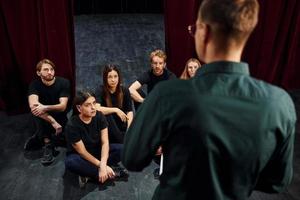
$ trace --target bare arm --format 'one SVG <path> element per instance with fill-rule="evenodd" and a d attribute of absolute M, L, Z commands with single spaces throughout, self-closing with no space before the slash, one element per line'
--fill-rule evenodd
<path fill-rule="evenodd" d="M 52 116 L 47 113 L 46 113 L 39 115 L 39 117 L 50 123 L 52 125 L 56 132 L 54 133 L 57 135 L 62 132 L 62 127 Z"/>
<path fill-rule="evenodd" d="M 144 98 L 136 91 L 141 88 L 142 85 L 137 81 L 135 81 L 129 88 L 130 94 L 132 98 L 134 101 L 142 103 L 144 100 Z"/>
<path fill-rule="evenodd" d="M 83 142 L 82 141 L 81 139 L 80 141 L 79 141 L 74 144 L 72 144 L 73 147 L 80 156 L 86 160 L 93 164 L 97 167 L 99 168 L 101 162 L 87 151 Z"/>
<path fill-rule="evenodd" d="M 101 145 L 102 143 L 101 150 L 101 159 L 99 173 L 99 181 L 103 183 L 104 182 L 109 178 L 113 178 L 115 175 L 115 174 L 112 169 L 108 166 L 107 167 L 107 162 L 109 155 L 109 147 L 108 132 L 108 128 L 106 128 L 101 130 Z"/>
<path fill-rule="evenodd" d="M 106 167 L 107 164 L 107 160 L 109 155 L 109 147 L 108 132 L 108 128 L 104 128 L 106 129 L 101 130 L 101 145 L 102 143 L 101 150 L 101 166 L 99 167 Z"/>
<path fill-rule="evenodd" d="M 127 113 L 128 122 L 127 123 L 127 130 L 129 128 L 132 122 L 133 118 L 133 111 L 131 111 Z"/>
<path fill-rule="evenodd" d="M 68 101 L 68 97 L 60 97 L 59 100 L 59 104 L 51 105 L 44 105 L 39 102 L 39 98 L 38 95 L 32 94 L 33 95 L 29 95 L 28 99 L 29 105 L 30 108 L 32 113 L 36 116 L 38 116 L 45 113 L 49 111 L 59 111 L 61 112 L 65 110 L 67 106 Z"/>
<path fill-rule="evenodd" d="M 29 95 L 28 98 L 29 107 L 30 107 L 32 113 L 32 109 L 39 104 L 39 99 L 38 95 L 32 94 L 33 95 Z"/>
<path fill-rule="evenodd" d="M 97 102 L 96 107 L 97 111 L 99 111 L 103 113 L 104 115 L 113 114 L 113 113 L 117 114 L 120 119 L 124 122 L 128 121 L 128 118 L 126 114 L 120 109 L 116 107 L 106 107 L 102 106 L 98 103 Z"/>
<path fill-rule="evenodd" d="M 115 110 L 118 110 L 114 107 L 106 107 L 99 105 L 99 107 L 97 107 L 97 110 L 101 112 L 105 115 L 112 114 L 118 112 Z"/>
<path fill-rule="evenodd" d="M 33 94 L 28 97 L 29 106 L 33 115 L 37 116 L 43 119 L 52 125 L 55 130 L 56 130 L 56 134 L 57 134 L 61 133 L 62 129 L 62 126 L 50 115 L 42 109 L 40 109 L 41 105 L 42 107 L 43 105 L 39 103 L 38 98 L 38 96 Z"/>
<path fill-rule="evenodd" d="M 57 111 L 61 112 L 65 111 L 65 110 L 67 106 L 68 101 L 68 97 L 60 97 L 59 100 L 59 104 L 51 105 L 43 105 L 46 106 L 46 111 Z"/>

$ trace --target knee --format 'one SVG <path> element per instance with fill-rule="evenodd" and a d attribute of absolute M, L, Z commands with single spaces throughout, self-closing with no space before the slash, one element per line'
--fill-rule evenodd
<path fill-rule="evenodd" d="M 72 155 L 74 154 L 67 156 L 65 159 L 65 167 L 68 169 L 73 169 L 76 165 L 78 162 L 78 158 L 79 160 L 78 156 L 80 155 Z"/>
<path fill-rule="evenodd" d="M 115 143 L 114 143 L 110 145 L 110 151 L 113 152 L 121 152 L 123 148 L 123 144 Z"/>

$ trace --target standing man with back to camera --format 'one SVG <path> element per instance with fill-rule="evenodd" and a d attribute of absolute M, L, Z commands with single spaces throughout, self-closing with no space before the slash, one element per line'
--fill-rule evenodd
<path fill-rule="evenodd" d="M 40 79 L 33 80 L 29 87 L 28 96 L 29 105 L 36 127 L 35 134 L 26 141 L 24 148 L 26 150 L 30 150 L 39 145 L 44 145 L 44 152 L 41 161 L 42 164 L 47 165 L 51 164 L 54 160 L 54 158 L 58 153 L 55 149 L 58 141 L 64 141 L 64 137 L 62 134 L 63 129 L 67 121 L 67 106 L 70 95 L 70 81 L 61 77 L 55 76 L 55 66 L 53 62 L 47 59 L 43 59 L 36 65 L 36 72 Z"/>
<path fill-rule="evenodd" d="M 241 62 L 242 52 L 247 40 L 257 23 L 259 6 L 257 0 L 204 0 L 200 7 L 195 27 L 195 44 L 198 57 L 207 64 L 199 68 L 194 78 L 186 81 L 174 80 L 162 83 L 156 87 L 146 99 L 137 113 L 125 138 L 122 160 L 127 170 L 140 171 L 150 163 L 157 149 L 161 144 L 164 157 L 163 172 L 160 178 L 160 183 L 156 189 L 153 199 L 193 199 L 197 197 L 212 200 L 243 200 L 248 198 L 253 190 L 258 190 L 269 193 L 285 191 L 292 178 L 292 166 L 296 116 L 293 103 L 289 95 L 282 89 L 251 77 L 249 73 L 248 63 Z"/>

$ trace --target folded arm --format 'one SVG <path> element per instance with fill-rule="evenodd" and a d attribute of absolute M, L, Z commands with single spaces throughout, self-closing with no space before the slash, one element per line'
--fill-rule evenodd
<path fill-rule="evenodd" d="M 33 94 L 28 97 L 29 106 L 32 114 L 43 119 L 52 125 L 52 126 L 55 130 L 56 131 L 55 134 L 58 134 L 62 132 L 62 127 L 51 115 L 47 113 L 48 109 L 48 108 L 52 108 L 51 107 L 47 107 L 47 105 L 44 105 L 39 102 L 39 100 L 38 96 Z M 60 104 L 56 104 L 59 105 L 58 108 L 63 107 L 64 107 L 63 110 L 65 110 L 67 104 L 68 98 L 64 97 L 63 97 L 58 100 L 60 100 Z M 57 105 L 53 105 L 54 107 Z"/>
<path fill-rule="evenodd" d="M 82 140 L 79 140 L 79 141 L 71 145 L 73 146 L 73 147 L 80 156 L 94 165 L 99 168 L 100 166 L 100 162 L 101 164 L 100 160 L 96 158 L 86 150 L 84 143 L 83 144 Z"/>
<path fill-rule="evenodd" d="M 33 95 L 29 95 L 28 99 L 29 105 L 30 108 L 32 113 L 36 116 L 38 116 L 47 112 L 52 111 L 62 112 L 66 109 L 68 101 L 68 97 L 61 97 L 59 98 L 59 102 L 58 104 L 50 105 L 45 105 L 39 102 L 39 98 L 38 95 L 32 94 Z"/>
<path fill-rule="evenodd" d="M 135 81 L 129 88 L 130 94 L 132 98 L 134 101 L 142 103 L 144 100 L 144 98 L 139 94 L 137 90 L 141 88 L 142 85 L 141 85 L 139 81 Z"/>
<path fill-rule="evenodd" d="M 96 106 L 96 109 L 101 112 L 105 115 L 112 114 L 117 114 L 118 117 L 124 122 L 128 121 L 129 120 L 127 115 L 120 109 L 116 107 L 106 107 L 102 106 L 98 103 Z"/>

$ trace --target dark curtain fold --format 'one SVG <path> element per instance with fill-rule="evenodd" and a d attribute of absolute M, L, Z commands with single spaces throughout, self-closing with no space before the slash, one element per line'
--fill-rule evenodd
<path fill-rule="evenodd" d="M 259 22 L 254 32 L 249 39 L 244 51 L 242 60 L 250 64 L 250 71 L 253 76 L 282 87 L 289 90 L 300 88 L 300 79 L 297 77 L 300 72 L 300 62 L 297 58 L 300 54 L 300 1 L 294 0 L 267 0 L 265 1 L 259 1 L 260 5 L 260 11 Z M 190 57 L 195 56 L 194 42 L 187 33 L 186 27 L 190 24 L 195 22 L 198 8 L 200 4 L 201 0 L 195 1 L 165 0 L 165 16 L 166 38 L 166 48 L 168 59 L 168 67 L 178 75 L 179 75 L 183 69 L 186 60 Z"/>
<path fill-rule="evenodd" d="M 114 13 L 162 13 L 163 11 L 163 0 L 112 0 L 108 1 L 96 0 L 74 0 L 75 11 L 75 15 L 88 14 L 93 14 Z"/>
<path fill-rule="evenodd" d="M 190 25 L 195 24 L 198 8 L 200 4 L 199 0 L 191 0 L 187 1 L 177 0 L 164 0 L 165 7 L 164 5 L 165 33 L 165 46 L 167 54 L 167 62 L 168 68 L 178 76 L 180 76 L 187 60 L 192 57 L 197 57 L 194 49 L 194 38 L 189 35 L 187 27 Z"/>
<path fill-rule="evenodd" d="M 299 60 L 295 57 L 300 55 L 300 11 L 300 2 L 296 0 L 269 0 L 260 2 L 260 13 L 258 26 L 249 40 L 243 55 L 243 59 L 251 65 L 251 74 L 258 78 L 282 87 L 289 90 L 300 88 L 300 80 L 296 75 L 300 73 Z"/>
<path fill-rule="evenodd" d="M 22 112 L 28 109 L 27 102 L 27 90 L 30 82 L 37 77 L 35 67 L 38 61 L 44 58 L 48 58 L 54 62 L 56 66 L 56 75 L 68 78 L 73 84 L 74 89 L 75 65 L 75 51 L 74 38 L 73 15 L 73 1 L 67 0 L 0 0 L 0 67 L 1 77 L 0 90 L 1 94 L 0 99 L 0 109 L 12 113 Z"/>

